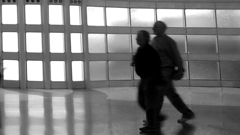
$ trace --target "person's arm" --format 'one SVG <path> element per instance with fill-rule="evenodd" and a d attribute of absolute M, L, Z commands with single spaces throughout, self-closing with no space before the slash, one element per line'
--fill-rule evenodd
<path fill-rule="evenodd" d="M 170 53 L 175 66 L 179 69 L 177 70 L 183 71 L 184 73 L 183 61 L 180 53 L 177 46 L 175 41 L 171 39 L 169 39 L 170 44 L 169 45 L 170 49 L 169 47 L 169 51 Z"/>

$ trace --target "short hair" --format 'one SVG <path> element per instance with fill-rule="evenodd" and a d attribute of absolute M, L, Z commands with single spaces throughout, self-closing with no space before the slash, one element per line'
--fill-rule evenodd
<path fill-rule="evenodd" d="M 162 21 L 157 21 L 155 22 L 153 27 L 155 28 L 159 27 L 157 28 L 162 27 L 164 31 L 165 30 L 167 29 L 167 25 Z"/>
<path fill-rule="evenodd" d="M 138 35 L 140 33 L 145 37 L 148 42 L 150 41 L 150 35 L 148 31 L 144 30 L 140 30 L 139 32 L 138 30 Z"/>

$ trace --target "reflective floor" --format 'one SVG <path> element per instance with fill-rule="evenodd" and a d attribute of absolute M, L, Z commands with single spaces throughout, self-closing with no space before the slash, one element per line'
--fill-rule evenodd
<path fill-rule="evenodd" d="M 197 118 L 185 124 L 179 124 L 175 121 L 182 116 L 166 99 L 162 112 L 168 116 L 168 117 L 161 125 L 159 133 L 139 133 L 139 128 L 142 127 L 142 122 L 145 118 L 144 112 L 140 109 L 136 103 L 136 88 L 106 88 L 86 90 L 87 89 L 79 90 L 40 90 L 32 89 L 26 90 L 0 89 L 1 111 L 1 134 L 4 135 L 240 135 L 240 89 L 236 88 L 211 88 L 189 87 L 179 87 L 177 90 L 184 100 L 196 114 Z"/>

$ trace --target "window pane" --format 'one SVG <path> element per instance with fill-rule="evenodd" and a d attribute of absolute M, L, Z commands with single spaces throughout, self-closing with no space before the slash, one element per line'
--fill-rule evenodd
<path fill-rule="evenodd" d="M 187 9 L 186 12 L 186 21 L 187 27 L 214 27 L 216 26 L 215 21 L 215 17 L 214 12 L 215 14 L 214 10 L 200 10 L 196 9 L 192 10 L 193 9 Z"/>
<path fill-rule="evenodd" d="M 189 64 L 190 70 L 189 68 L 190 72 L 190 79 L 218 79 L 220 78 L 219 73 L 219 69 L 218 64 L 217 62 L 207 61 L 190 61 Z"/>
<path fill-rule="evenodd" d="M 188 49 L 189 53 L 204 54 L 212 54 L 217 52 L 216 40 L 216 36 L 208 35 L 188 35 L 187 38 L 188 45 Z"/>
<path fill-rule="evenodd" d="M 104 8 L 102 7 L 87 7 L 87 17 L 88 25 L 93 26 L 103 26 L 105 25 L 104 18 Z"/>
<path fill-rule="evenodd" d="M 17 22 L 17 6 L 15 5 L 2 5 L 2 24 L 17 24 L 18 20 Z"/>
<path fill-rule="evenodd" d="M 63 61 L 51 61 L 51 81 L 65 81 L 65 62 Z"/>
<path fill-rule="evenodd" d="M 217 19 L 218 27 L 238 27 L 239 29 L 240 25 L 240 10 L 217 10 Z"/>
<path fill-rule="evenodd" d="M 49 5 L 49 24 L 54 25 L 63 25 L 63 7 L 60 5 Z"/>
<path fill-rule="evenodd" d="M 82 34 L 80 33 L 71 33 L 71 52 L 74 53 L 82 53 L 83 52 L 82 45 Z"/>
<path fill-rule="evenodd" d="M 72 61 L 72 80 L 75 81 L 83 81 L 84 80 L 84 76 L 83 63 L 82 61 Z"/>
<path fill-rule="evenodd" d="M 53 53 L 64 53 L 64 34 L 62 33 L 50 33 L 50 52 Z"/>
<path fill-rule="evenodd" d="M 231 55 L 236 54 L 240 54 L 240 36 L 219 36 L 219 50 L 220 54 L 227 54 Z"/>
<path fill-rule="evenodd" d="M 183 11 L 182 9 L 157 9 L 157 20 L 160 20 L 166 23 L 168 27 L 182 27 L 184 26 Z"/>
<path fill-rule="evenodd" d="M 89 50 L 90 53 L 105 53 L 106 51 L 106 43 L 105 34 L 88 34 L 88 38 Z"/>
<path fill-rule="evenodd" d="M 30 81 L 43 81 L 43 66 L 42 61 L 27 61 L 27 80 Z"/>
<path fill-rule="evenodd" d="M 128 35 L 112 34 L 108 34 L 108 52 L 111 53 L 130 53 L 131 49 L 130 51 L 130 36 Z"/>
<path fill-rule="evenodd" d="M 129 16 L 128 9 L 126 8 L 106 8 L 107 16 L 107 26 L 129 26 L 129 19 L 128 14 Z"/>
<path fill-rule="evenodd" d="M 152 27 L 155 21 L 155 14 L 154 9 L 131 9 L 131 25 L 136 27 L 140 26 L 138 27 Z"/>
<path fill-rule="evenodd" d="M 240 62 L 231 62 L 223 61 L 220 63 L 221 67 L 221 74 L 222 80 L 240 80 Z"/>
<path fill-rule="evenodd" d="M 26 23 L 27 24 L 41 24 L 41 6 L 39 5 L 26 5 L 25 7 Z"/>
<path fill-rule="evenodd" d="M 131 78 L 132 74 L 132 73 L 130 65 L 130 61 L 110 61 L 109 64 L 109 79 L 112 80 L 130 80 L 132 77 Z"/>
<path fill-rule="evenodd" d="M 186 36 L 184 35 L 168 35 L 174 40 L 175 40 L 176 43 L 180 53 L 186 53 L 187 52 L 186 41 Z"/>
<path fill-rule="evenodd" d="M 18 52 L 18 33 L 16 32 L 3 32 L 2 34 L 3 40 L 2 38 L 3 42 L 3 52 Z"/>
<path fill-rule="evenodd" d="M 107 62 L 105 61 L 90 61 L 90 80 L 92 81 L 103 80 L 107 80 L 107 71 L 106 73 L 107 69 Z"/>
<path fill-rule="evenodd" d="M 28 33 L 30 32 L 26 33 L 26 48 L 27 52 L 41 53 L 42 51 L 42 34 L 40 33 Z"/>
<path fill-rule="evenodd" d="M 19 80 L 19 62 L 16 60 L 3 60 L 3 67 L 7 69 L 4 70 L 4 80 Z"/>
<path fill-rule="evenodd" d="M 70 6 L 70 24 L 73 25 L 82 25 L 81 9 L 81 7 L 79 6 Z"/>

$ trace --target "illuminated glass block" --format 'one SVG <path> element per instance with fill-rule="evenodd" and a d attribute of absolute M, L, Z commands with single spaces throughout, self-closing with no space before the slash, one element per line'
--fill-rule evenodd
<path fill-rule="evenodd" d="M 42 33 L 33 33 L 27 32 L 26 35 L 26 50 L 27 52 L 36 53 L 42 53 Z"/>
<path fill-rule="evenodd" d="M 3 67 L 5 68 L 4 73 L 4 80 L 14 80 L 18 81 L 19 79 L 19 61 L 15 60 L 3 60 Z"/>
<path fill-rule="evenodd" d="M 69 7 L 70 11 L 70 24 L 73 25 L 82 25 L 82 20 L 81 11 L 81 7 L 79 6 L 71 6 Z"/>
<path fill-rule="evenodd" d="M 84 79 L 84 68 L 83 61 L 72 61 L 72 81 L 83 81 Z"/>
<path fill-rule="evenodd" d="M 188 35 L 187 37 L 188 49 L 189 53 L 202 54 L 212 54 L 217 53 L 216 38 L 216 36 L 210 35 Z"/>
<path fill-rule="evenodd" d="M 71 52 L 74 53 L 82 53 L 83 52 L 82 41 L 82 34 L 80 33 L 71 33 Z"/>
<path fill-rule="evenodd" d="M 186 16 L 186 26 L 189 27 L 216 27 L 215 20 L 215 12 L 214 10 L 192 9 L 187 9 L 185 10 Z"/>
<path fill-rule="evenodd" d="M 17 5 L 2 5 L 2 24 L 16 24 L 18 23 L 17 18 L 18 18 L 17 13 Z"/>
<path fill-rule="evenodd" d="M 222 61 L 220 62 L 221 72 L 221 76 L 222 80 L 240 80 L 240 71 L 239 73 L 240 66 L 240 62 L 228 61 Z"/>
<path fill-rule="evenodd" d="M 51 70 L 51 81 L 65 81 L 65 62 L 63 61 L 52 61 L 50 62 Z"/>
<path fill-rule="evenodd" d="M 132 78 L 132 71 L 130 65 L 131 62 L 129 61 L 109 61 L 109 79 L 112 80 L 131 80 Z"/>
<path fill-rule="evenodd" d="M 218 42 L 219 40 L 219 53 L 222 54 L 235 55 L 233 54 L 237 55 L 236 54 L 238 55 L 240 52 L 240 36 L 236 36 L 230 35 L 227 36 L 219 35 Z"/>
<path fill-rule="evenodd" d="M 27 61 L 27 80 L 30 81 L 43 81 L 43 62 L 41 61 Z"/>
<path fill-rule="evenodd" d="M 18 33 L 16 32 L 3 32 L 2 35 L 3 51 L 4 52 L 18 52 Z"/>
<path fill-rule="evenodd" d="M 106 38 L 105 34 L 88 34 L 88 38 L 89 50 L 90 53 L 105 53 L 106 51 Z"/>
<path fill-rule="evenodd" d="M 131 26 L 134 27 L 152 27 L 155 21 L 155 10 L 153 9 L 140 9 L 132 8 L 131 11 Z"/>
<path fill-rule="evenodd" d="M 104 8 L 102 7 L 87 7 L 87 22 L 89 26 L 105 26 L 104 15 Z"/>
<path fill-rule="evenodd" d="M 129 26 L 129 10 L 126 8 L 106 8 L 107 22 L 107 26 Z"/>
<path fill-rule="evenodd" d="M 49 5 L 49 24 L 52 25 L 63 25 L 63 6 L 61 5 Z"/>
<path fill-rule="evenodd" d="M 131 52 L 130 45 L 130 37 L 129 35 L 119 34 L 108 34 L 108 52 L 111 53 L 129 53 Z"/>
<path fill-rule="evenodd" d="M 93 81 L 103 80 L 107 80 L 107 62 L 105 61 L 90 61 L 90 80 Z"/>
<path fill-rule="evenodd" d="M 182 53 L 187 53 L 186 38 L 186 36 L 184 35 L 168 35 L 176 42 L 179 52 Z"/>
<path fill-rule="evenodd" d="M 216 11 L 217 15 L 217 23 L 218 27 L 223 27 L 236 28 L 240 28 L 240 10 L 218 10 Z"/>
<path fill-rule="evenodd" d="M 212 61 L 190 61 L 189 63 L 190 79 L 207 79 L 216 80 L 220 79 L 219 68 L 218 62 Z"/>
<path fill-rule="evenodd" d="M 184 27 L 184 20 L 183 13 L 183 9 L 157 9 L 157 20 L 159 20 L 165 22 L 168 27 Z"/>
<path fill-rule="evenodd" d="M 31 24 L 40 25 L 41 23 L 41 6 L 39 5 L 26 5 L 25 7 L 26 23 L 27 24 Z"/>
<path fill-rule="evenodd" d="M 64 48 L 64 34 L 62 33 L 50 33 L 50 52 L 53 53 L 64 53 L 65 49 Z"/>

